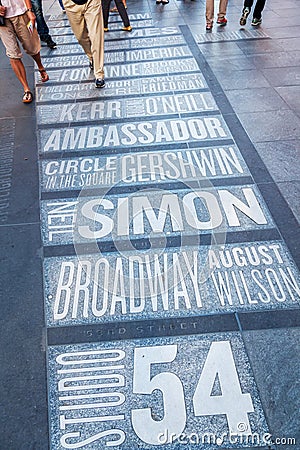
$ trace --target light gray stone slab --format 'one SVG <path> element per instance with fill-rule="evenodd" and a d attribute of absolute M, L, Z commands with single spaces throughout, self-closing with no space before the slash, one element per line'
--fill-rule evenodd
<path fill-rule="evenodd" d="M 245 113 L 239 113 L 238 115 L 246 131 L 253 142 L 265 142 L 288 139 L 295 139 L 300 138 L 300 119 L 293 111 L 287 110 L 280 110 L 276 111 L 257 112 Z M 259 128 L 257 125 L 261 124 Z"/>
<path fill-rule="evenodd" d="M 274 228 L 274 223 L 260 194 L 255 186 L 234 186 L 223 188 L 184 189 L 177 192 L 166 189 L 155 189 L 147 188 L 131 194 L 119 194 L 111 195 L 103 193 L 87 198 L 83 188 L 78 199 L 69 198 L 56 200 L 45 200 L 41 202 L 42 228 L 42 233 L 44 245 L 53 245 L 89 243 L 97 248 L 97 241 L 129 242 L 131 238 L 146 238 L 181 237 L 209 233 L 225 233 L 229 231 L 260 230 Z M 203 184 L 208 185 L 207 179 Z"/>
<path fill-rule="evenodd" d="M 70 103 L 51 105 L 42 105 L 37 107 L 37 121 L 38 125 L 53 124 L 64 124 L 88 121 L 92 123 L 98 123 L 103 120 L 108 121 L 135 118 L 145 118 L 153 116 L 162 116 L 166 117 L 171 116 L 181 117 L 188 113 L 201 113 L 212 111 L 217 112 L 218 108 L 210 92 L 204 92 L 202 93 L 182 93 L 167 95 L 146 97 L 138 98 L 138 97 L 122 99 L 102 100 L 90 102 Z"/>
<path fill-rule="evenodd" d="M 140 40 L 139 38 L 128 40 L 119 40 L 116 42 L 113 40 L 110 41 L 106 40 L 105 43 L 105 53 L 109 52 L 107 51 L 133 48 L 160 47 L 171 45 L 180 45 L 185 44 L 185 40 L 183 36 L 179 35 L 168 35 L 170 36 L 142 38 Z M 55 37 L 55 42 L 60 45 L 63 44 L 78 43 L 74 35 L 63 35 Z"/>
<path fill-rule="evenodd" d="M 257 384 L 258 384 L 261 398 L 270 428 L 270 432 L 278 450 L 296 450 L 300 439 L 299 405 L 299 363 L 300 359 L 299 348 L 299 328 L 260 330 L 245 332 L 243 334 L 244 341 Z"/>
<path fill-rule="evenodd" d="M 233 146 L 173 150 L 132 154 L 108 156 L 94 156 L 80 157 L 68 159 L 42 160 L 40 164 L 41 185 L 43 191 L 60 191 L 86 188 L 97 189 L 101 187 L 128 186 L 135 186 L 146 182 L 150 185 L 155 185 L 162 182 L 185 182 L 198 181 L 206 177 L 210 179 L 249 176 L 249 171 L 237 147 Z"/>
<path fill-rule="evenodd" d="M 272 177 L 276 182 L 293 181 L 300 180 L 300 168 L 299 164 L 300 158 L 300 140 L 284 140 L 281 141 L 258 143 L 255 146 L 260 156 L 263 160 Z"/>
<path fill-rule="evenodd" d="M 199 450 L 212 450 L 221 445 L 227 448 L 242 448 L 258 447 L 248 443 L 256 433 L 260 442 L 265 447 L 268 430 L 252 371 L 240 335 L 236 333 L 217 334 L 170 338 L 142 339 L 138 340 L 52 347 L 48 349 L 49 373 L 49 390 L 51 450 L 61 450 L 69 445 L 84 443 L 87 450 L 102 450 L 107 445 L 124 450 L 151 449 L 158 445 L 165 450 L 181 448 L 193 449 L 196 443 Z"/>
<path fill-rule="evenodd" d="M 117 96 L 140 95 L 157 93 L 157 94 L 178 92 L 191 91 L 201 91 L 208 88 L 202 73 L 192 73 L 184 74 L 165 75 L 156 77 L 134 78 L 123 80 L 113 80 L 107 79 L 104 92 L 100 89 L 95 89 L 94 83 L 85 83 L 54 85 L 49 85 L 37 86 L 36 91 L 37 103 L 42 101 L 44 102 L 57 104 L 57 101 L 64 100 L 75 101 L 78 99 L 85 99 Z"/>
<path fill-rule="evenodd" d="M 207 142 L 207 145 L 211 145 L 213 140 L 226 140 L 231 139 L 231 134 L 222 116 L 217 114 L 204 117 L 195 116 L 190 118 L 151 120 L 143 122 L 128 122 L 124 124 L 121 121 L 113 124 L 105 124 L 89 126 L 76 126 L 60 128 L 43 129 L 39 130 L 39 146 L 41 152 L 45 153 L 49 152 L 102 150 L 109 149 L 140 147 L 160 145 L 163 149 L 164 144 L 182 144 L 188 142 Z"/>
<path fill-rule="evenodd" d="M 68 326 L 82 324 L 95 324 L 121 322 L 135 320 L 189 317 L 211 314 L 221 314 L 238 311 L 278 310 L 299 308 L 300 300 L 300 275 L 285 245 L 277 241 L 236 244 L 186 247 L 164 248 L 149 251 L 141 250 L 96 254 L 45 258 L 44 263 L 46 319 L 48 327 Z"/>
<path fill-rule="evenodd" d="M 288 105 L 284 101 L 276 92 L 273 88 L 258 88 L 237 90 L 236 91 L 233 86 L 233 90 L 227 90 L 226 94 L 230 102 L 233 107 L 235 112 L 263 112 L 272 111 L 285 110 L 289 109 Z"/>
<path fill-rule="evenodd" d="M 201 44 L 209 42 L 232 41 L 244 39 L 255 39 L 264 38 L 264 39 L 269 37 L 265 31 L 261 30 L 257 30 L 239 29 L 241 30 L 231 31 L 216 32 L 197 34 L 194 36 L 198 44 Z"/>
<path fill-rule="evenodd" d="M 199 72 L 199 67 L 194 59 L 195 58 L 183 58 L 181 59 L 165 60 L 162 65 L 162 61 L 153 61 L 137 63 L 118 64 L 106 65 L 104 68 L 106 78 L 110 79 L 123 78 L 127 78 L 143 76 L 165 75 L 182 73 Z M 52 59 L 49 64 L 53 64 L 53 68 L 61 67 L 61 70 L 52 70 L 49 74 L 50 80 L 52 84 L 61 83 L 77 82 L 89 80 L 93 81 L 94 77 L 88 66 L 88 61 L 86 55 L 78 55 L 78 57 L 70 57 L 62 58 L 61 61 Z M 37 84 L 41 83 L 40 78 L 38 73 L 35 73 Z M 73 65 L 75 67 L 69 67 Z M 47 67 L 46 61 L 45 66 Z"/>
<path fill-rule="evenodd" d="M 278 186 L 288 203 L 294 215 L 298 221 L 299 225 L 300 223 L 300 207 L 299 203 L 300 185 L 299 178 L 298 180 L 291 182 L 282 182 L 278 184 Z"/>

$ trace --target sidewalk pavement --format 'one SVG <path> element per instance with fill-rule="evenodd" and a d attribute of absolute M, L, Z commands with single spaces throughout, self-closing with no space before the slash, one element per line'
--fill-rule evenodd
<path fill-rule="evenodd" d="M 2 102 L 0 117 L 0 232 L 1 254 L 0 282 L 1 304 L 1 381 L 3 404 L 1 417 L 0 450 L 38 450 L 71 448 L 102 449 L 109 445 L 122 449 L 249 448 L 300 449 L 299 422 L 299 278 L 300 36 L 297 15 L 298 0 L 266 2 L 261 28 L 239 27 L 241 1 L 229 0 L 226 28 L 215 25 L 211 33 L 205 32 L 205 1 L 173 0 L 167 5 L 157 5 L 154 0 L 127 1 L 133 32 L 122 32 L 119 15 L 110 15 L 110 31 L 105 34 L 106 88 L 95 90 L 87 59 L 73 36 L 57 1 L 45 0 L 44 9 L 57 50 L 41 49 L 50 80 L 42 85 L 29 57 L 24 58 L 36 100 L 32 105 L 21 104 L 22 91 L 0 45 L 0 90 Z"/>

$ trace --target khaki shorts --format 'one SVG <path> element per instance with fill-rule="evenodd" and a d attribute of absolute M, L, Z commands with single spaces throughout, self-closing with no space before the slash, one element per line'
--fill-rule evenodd
<path fill-rule="evenodd" d="M 30 55 L 33 56 L 39 53 L 41 46 L 39 37 L 36 28 L 34 29 L 32 35 L 29 31 L 27 27 L 29 20 L 26 12 L 22 15 L 9 18 L 6 18 L 6 26 L 0 26 L 0 36 L 3 43 L 6 49 L 6 55 L 10 58 L 14 59 L 18 59 L 22 58 L 22 52 L 21 52 L 18 40 L 20 41 L 25 52 Z"/>

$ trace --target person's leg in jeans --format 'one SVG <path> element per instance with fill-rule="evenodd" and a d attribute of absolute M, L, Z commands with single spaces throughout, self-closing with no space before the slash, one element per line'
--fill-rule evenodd
<path fill-rule="evenodd" d="M 245 0 L 244 3 L 243 9 L 242 11 L 242 15 L 240 19 L 240 25 L 243 26 L 246 24 L 247 18 L 250 13 L 252 5 L 254 0 Z"/>
<path fill-rule="evenodd" d="M 110 8 L 111 0 L 102 0 L 102 6 L 103 18 L 104 30 L 107 31 L 108 29 L 109 10 Z"/>
<path fill-rule="evenodd" d="M 129 29 L 129 28 L 131 29 L 126 31 L 131 31 L 132 28 L 131 28 L 128 16 L 126 9 L 122 0 L 115 0 L 115 3 L 118 11 L 120 15 L 124 25 L 124 27 Z"/>
<path fill-rule="evenodd" d="M 264 9 L 265 4 L 266 0 L 257 0 L 253 13 L 253 18 L 260 19 L 261 19 L 263 9 Z"/>
<path fill-rule="evenodd" d="M 42 4 L 41 0 L 32 0 L 31 3 L 32 3 L 32 7 L 36 16 L 37 30 L 41 40 L 47 43 L 47 45 L 51 48 L 55 48 L 56 46 L 55 42 L 52 39 L 49 33 L 49 29 L 45 21 L 43 14 Z"/>

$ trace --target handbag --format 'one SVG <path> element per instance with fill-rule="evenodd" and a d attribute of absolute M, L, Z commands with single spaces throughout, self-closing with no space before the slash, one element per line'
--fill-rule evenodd
<path fill-rule="evenodd" d="M 0 26 L 5 26 L 5 17 L 0 15 Z M 1 2 L 0 0 L 0 5 L 2 5 Z"/>

